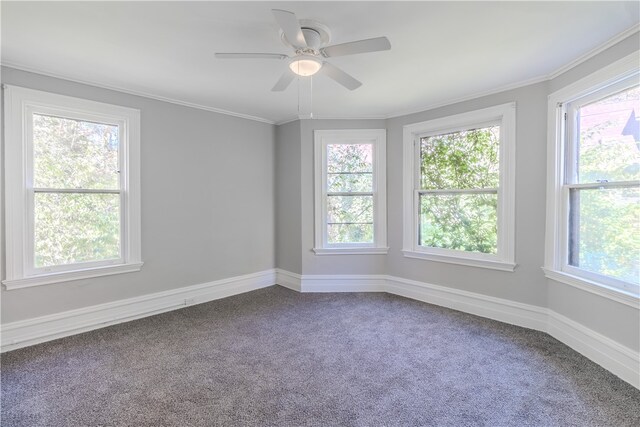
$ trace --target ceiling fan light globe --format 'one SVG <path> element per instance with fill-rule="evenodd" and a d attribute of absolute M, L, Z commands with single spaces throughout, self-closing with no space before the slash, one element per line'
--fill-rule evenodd
<path fill-rule="evenodd" d="M 311 76 L 317 73 L 323 65 L 322 62 L 314 57 L 299 57 L 295 58 L 290 62 L 289 67 L 295 74 L 306 77 Z"/>

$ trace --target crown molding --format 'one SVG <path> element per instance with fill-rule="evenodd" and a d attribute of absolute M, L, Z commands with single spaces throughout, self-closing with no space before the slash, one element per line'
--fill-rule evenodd
<path fill-rule="evenodd" d="M 588 60 L 630 36 L 640 31 L 640 24 L 637 24 L 620 33 L 605 43 L 589 51 L 588 52 L 567 64 L 557 69 L 553 72 L 547 75 L 547 79 L 551 80 L 561 75 L 580 64 Z"/>
<path fill-rule="evenodd" d="M 335 116 L 315 116 L 311 118 L 307 119 L 298 117 L 291 117 L 275 123 L 276 126 L 282 125 L 300 120 L 385 120 L 390 117 L 383 115 L 374 115 L 372 116 L 345 116 L 341 117 Z"/>
<path fill-rule="evenodd" d="M 496 88 L 480 92 L 476 92 L 473 94 L 456 98 L 451 98 L 447 100 L 408 110 L 403 110 L 390 114 L 385 118 L 390 119 L 400 117 L 432 110 L 438 108 L 483 97 L 535 84 L 543 82 L 548 80 L 546 76 L 541 76 L 502 86 Z"/>
<path fill-rule="evenodd" d="M 216 113 L 245 119 L 275 125 L 274 121 L 264 118 L 217 108 L 195 103 L 188 102 L 173 98 L 166 97 L 147 92 L 129 89 L 120 86 L 104 84 L 99 82 L 89 80 L 74 78 L 55 73 L 42 69 L 30 67 L 15 63 L 1 60 L 0 65 L 6 67 L 26 72 L 33 73 L 68 81 L 123 93 L 183 106 L 212 112 Z"/>

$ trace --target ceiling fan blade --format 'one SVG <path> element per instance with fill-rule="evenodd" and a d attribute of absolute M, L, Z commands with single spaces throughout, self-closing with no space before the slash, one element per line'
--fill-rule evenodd
<path fill-rule="evenodd" d="M 345 87 L 350 90 L 355 90 L 363 84 L 345 72 L 329 63 L 325 62 L 320 70 L 323 73 Z"/>
<path fill-rule="evenodd" d="M 283 74 L 275 85 L 272 89 L 272 91 L 283 91 L 288 87 L 295 77 L 295 75 L 291 72 L 287 70 Z"/>
<path fill-rule="evenodd" d="M 323 56 L 328 57 L 332 57 L 379 51 L 389 50 L 391 49 L 391 45 L 389 41 L 386 37 L 378 37 L 369 39 L 335 45 L 326 47 L 320 50 Z"/>
<path fill-rule="evenodd" d="M 307 47 L 307 44 L 298 20 L 295 14 L 288 11 L 276 9 L 272 9 L 272 12 L 277 22 L 283 31 L 287 39 L 293 46 L 301 48 Z"/>
<path fill-rule="evenodd" d="M 263 53 L 215 53 L 215 57 L 221 59 L 276 59 L 280 60 L 288 58 L 288 55 L 281 54 Z"/>

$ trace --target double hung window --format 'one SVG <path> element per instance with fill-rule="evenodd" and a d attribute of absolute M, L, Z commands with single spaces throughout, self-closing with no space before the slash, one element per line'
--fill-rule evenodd
<path fill-rule="evenodd" d="M 28 286 L 140 269 L 139 208 L 139 111 L 131 109 L 16 87 L 7 87 L 5 91 L 7 128 L 6 138 L 7 250 L 7 278 L 4 282 L 8 288 Z"/>
<path fill-rule="evenodd" d="M 514 267 L 513 252 L 513 165 L 515 126 L 515 105 L 509 104 L 421 123 L 405 126 L 405 243 L 404 254 L 411 257 L 512 271 Z"/>
<path fill-rule="evenodd" d="M 385 130 L 344 130 L 330 131 L 320 130 L 315 132 L 316 180 L 315 202 L 316 206 L 316 254 L 347 253 L 387 253 L 386 242 L 385 151 Z"/>
<path fill-rule="evenodd" d="M 637 295 L 640 282 L 640 139 L 640 83 L 637 61 L 628 60 L 614 64 L 588 79 L 550 96 L 550 160 L 549 205 L 547 229 L 547 249 L 545 270 L 550 278 L 582 286 L 595 285 Z"/>

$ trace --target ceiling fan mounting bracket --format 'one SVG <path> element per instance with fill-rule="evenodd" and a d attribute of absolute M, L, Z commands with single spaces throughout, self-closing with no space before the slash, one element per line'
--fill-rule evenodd
<path fill-rule="evenodd" d="M 318 53 L 320 50 L 320 46 L 325 46 L 331 41 L 331 33 L 328 27 L 316 21 L 305 19 L 300 19 L 299 23 L 309 47 L 315 49 Z M 288 40 L 282 30 L 280 30 L 280 37 L 283 44 L 288 47 L 296 48 Z"/>

